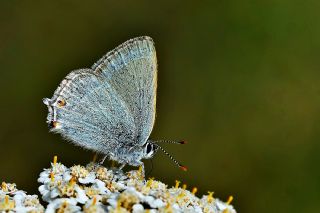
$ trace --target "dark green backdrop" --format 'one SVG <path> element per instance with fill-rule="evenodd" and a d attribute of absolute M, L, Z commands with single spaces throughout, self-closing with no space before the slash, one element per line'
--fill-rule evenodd
<path fill-rule="evenodd" d="M 92 157 L 92 153 L 68 144 L 58 135 L 49 134 L 45 121 L 47 110 L 42 103 L 42 97 L 50 97 L 62 78 L 71 70 L 90 66 L 106 52 L 129 38 L 142 35 L 149 35 L 155 40 L 159 64 L 159 83 L 156 124 L 152 136 L 156 139 L 185 139 L 190 142 L 185 146 L 166 145 L 166 149 L 189 168 L 188 172 L 180 171 L 167 157 L 160 153 L 154 158 L 154 169 L 150 175 L 169 184 L 174 184 L 174 180 L 179 179 L 190 187 L 195 186 L 199 187 L 199 194 L 214 191 L 216 197 L 226 200 L 229 195 L 233 195 L 235 208 L 240 212 L 320 212 L 320 172 L 318 168 L 320 160 L 320 62 L 319 58 L 320 38 L 320 1 L 265 0 L 219 1 L 107 1 L 12 1 L 0 1 L 0 118 L 0 180 L 17 183 L 18 187 L 32 193 L 37 193 L 37 177 L 42 168 L 49 167 L 49 162 L 56 153 L 65 165 L 88 162 Z M 145 163 L 150 169 L 150 162 Z"/>

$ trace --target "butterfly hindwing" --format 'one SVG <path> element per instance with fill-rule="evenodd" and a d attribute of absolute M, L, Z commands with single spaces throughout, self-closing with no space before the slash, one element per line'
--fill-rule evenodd
<path fill-rule="evenodd" d="M 51 112 L 48 116 L 48 122 L 56 121 L 58 126 L 52 129 L 55 132 L 61 133 L 64 137 L 70 140 L 77 145 L 103 153 L 107 153 L 115 147 L 134 139 L 134 118 L 129 114 L 126 106 L 122 100 L 118 98 L 116 91 L 105 81 L 100 76 L 95 74 L 91 69 L 84 69 L 71 72 L 61 83 L 55 92 L 53 97 L 49 102 L 49 111 L 51 106 Z"/>

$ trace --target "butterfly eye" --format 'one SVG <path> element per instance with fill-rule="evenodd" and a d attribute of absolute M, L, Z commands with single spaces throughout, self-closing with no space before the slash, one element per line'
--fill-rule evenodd
<path fill-rule="evenodd" d="M 149 143 L 148 142 L 146 149 L 146 153 L 149 154 L 153 149 L 152 145 Z"/>
<path fill-rule="evenodd" d="M 66 103 L 64 99 L 61 99 L 57 101 L 58 106 L 62 107 L 66 105 Z"/>
<path fill-rule="evenodd" d="M 155 152 L 154 145 L 152 143 L 148 143 L 145 145 L 144 152 L 144 158 L 149 159 L 147 158 L 151 158 L 154 154 Z"/>

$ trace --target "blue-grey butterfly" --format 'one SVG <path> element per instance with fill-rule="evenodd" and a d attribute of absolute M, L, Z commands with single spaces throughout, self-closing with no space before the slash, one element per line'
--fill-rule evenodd
<path fill-rule="evenodd" d="M 142 159 L 151 158 L 159 148 L 164 151 L 161 147 L 149 138 L 155 122 L 157 77 L 157 61 L 154 43 L 150 37 L 145 36 L 132 39 L 127 41 L 108 53 L 95 63 L 91 68 L 75 70 L 68 74 L 62 81 L 54 93 L 51 99 L 47 98 L 43 99 L 44 104 L 48 106 L 49 114 L 48 112 L 47 120 L 52 132 L 59 133 L 65 138 L 76 145 L 98 152 L 123 165 L 128 164 L 134 166 L 143 165 Z M 185 168 L 173 159 L 181 168 Z"/>

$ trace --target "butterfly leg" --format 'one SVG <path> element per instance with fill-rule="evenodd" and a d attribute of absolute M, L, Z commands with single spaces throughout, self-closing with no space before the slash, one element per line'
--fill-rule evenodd
<path fill-rule="evenodd" d="M 116 168 L 118 167 L 113 167 L 112 169 L 114 173 L 115 174 L 119 175 L 123 175 L 123 170 L 122 170 L 126 164 L 124 163 L 123 163 L 119 166 L 121 167 Z"/>
<path fill-rule="evenodd" d="M 141 168 L 141 176 L 144 180 L 145 176 L 145 169 L 144 164 L 142 161 L 140 166 Z M 139 170 L 140 170 L 140 169 L 139 168 Z"/>
<path fill-rule="evenodd" d="M 105 155 L 99 162 L 100 165 L 102 165 L 107 157 L 107 155 Z"/>
<path fill-rule="evenodd" d="M 124 163 L 120 165 L 122 166 L 119 167 L 119 170 L 122 170 L 125 166 L 127 164 Z"/>

